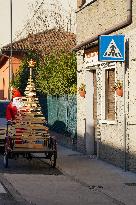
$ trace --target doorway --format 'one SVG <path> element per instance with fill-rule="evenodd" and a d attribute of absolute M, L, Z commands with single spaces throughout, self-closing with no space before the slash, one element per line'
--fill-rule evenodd
<path fill-rule="evenodd" d="M 91 154 L 92 155 L 97 154 L 97 149 L 96 142 L 95 131 L 97 124 L 97 86 L 96 73 L 96 69 L 86 70 L 86 150 L 87 154 Z"/>

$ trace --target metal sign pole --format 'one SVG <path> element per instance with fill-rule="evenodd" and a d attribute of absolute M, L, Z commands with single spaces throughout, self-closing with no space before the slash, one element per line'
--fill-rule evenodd
<path fill-rule="evenodd" d="M 124 77 L 123 81 L 124 79 L 123 85 L 124 83 L 123 87 L 124 87 L 123 91 L 124 101 L 124 134 L 123 132 L 124 136 L 124 171 L 127 171 L 127 159 L 126 144 L 126 112 L 125 105 L 126 107 L 125 102 L 126 102 L 125 99 L 125 86 L 126 88 L 125 83 L 125 65 L 124 68 Z"/>
<path fill-rule="evenodd" d="M 9 97 L 11 100 L 12 96 L 12 92 L 10 86 L 11 88 L 12 77 L 13 73 L 12 58 L 13 51 L 12 44 L 12 0 L 10 0 L 10 38 L 11 42 L 10 47 L 10 51 L 9 66 L 9 89 L 10 87 L 9 92 Z"/>

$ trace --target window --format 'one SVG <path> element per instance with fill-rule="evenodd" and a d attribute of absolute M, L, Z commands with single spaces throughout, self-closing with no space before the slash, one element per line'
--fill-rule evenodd
<path fill-rule="evenodd" d="M 105 70 L 105 116 L 106 120 L 115 120 L 115 91 L 113 87 L 114 87 L 115 81 L 115 69 L 109 69 Z"/>

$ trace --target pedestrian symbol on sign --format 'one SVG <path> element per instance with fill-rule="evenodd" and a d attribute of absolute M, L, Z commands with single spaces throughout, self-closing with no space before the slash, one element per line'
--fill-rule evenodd
<path fill-rule="evenodd" d="M 114 40 L 112 39 L 106 51 L 103 56 L 104 57 L 111 57 L 122 58 L 122 56 L 119 49 L 118 48 Z"/>

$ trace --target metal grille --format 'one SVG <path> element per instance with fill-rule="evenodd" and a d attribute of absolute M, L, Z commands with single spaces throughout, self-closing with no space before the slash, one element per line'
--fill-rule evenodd
<path fill-rule="evenodd" d="M 50 127 L 52 129 L 57 132 L 64 134 L 69 134 L 73 139 L 76 135 L 76 127 L 77 119 L 76 115 L 77 111 L 77 103 L 76 96 L 74 95 L 70 96 L 66 95 L 61 97 L 52 96 L 48 96 L 47 98 L 48 116 L 48 124 Z"/>

